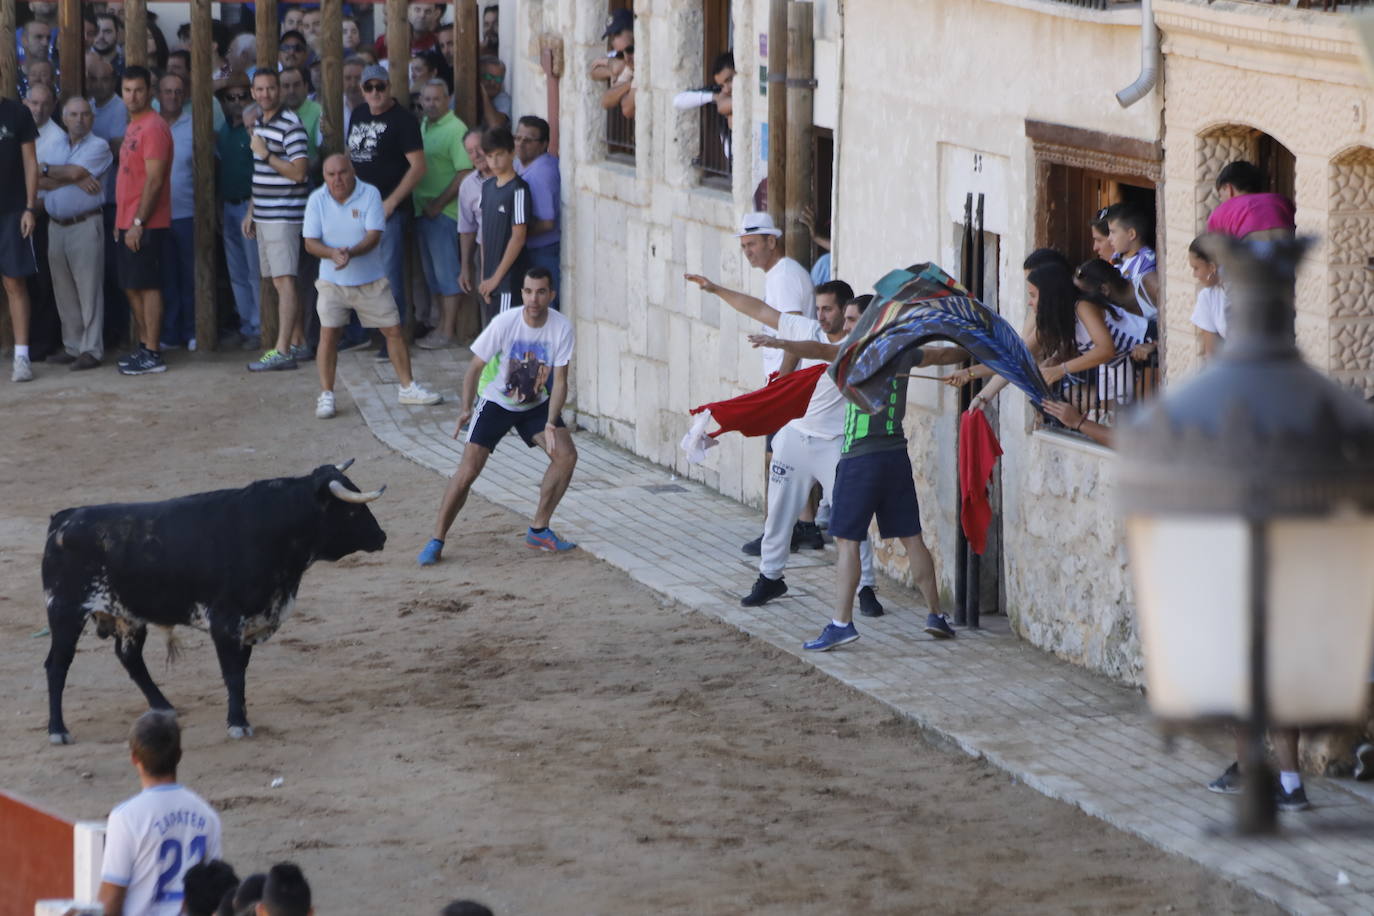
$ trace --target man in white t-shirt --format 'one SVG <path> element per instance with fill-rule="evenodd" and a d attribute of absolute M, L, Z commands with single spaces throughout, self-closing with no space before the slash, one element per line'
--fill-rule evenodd
<path fill-rule="evenodd" d="M 746 215 L 736 236 L 740 241 L 742 251 L 750 266 L 765 271 L 765 288 L 763 302 L 779 313 L 799 313 L 810 319 L 816 317 L 815 290 L 808 270 L 794 259 L 782 256 L 781 229 L 776 228 L 769 214 L 755 211 Z M 786 374 L 795 364 L 795 360 L 784 361 L 786 356 L 780 350 L 760 349 L 765 384 L 774 373 Z M 764 324 L 763 333 L 772 333 L 773 329 Z"/>
<path fill-rule="evenodd" d="M 181 758 L 180 730 L 175 714 L 169 710 L 149 710 L 136 721 L 129 736 L 131 760 L 143 787 L 142 792 L 113 809 L 107 823 L 99 900 L 106 916 L 177 916 L 182 910 L 184 874 L 192 865 L 221 857 L 221 827 L 219 815 L 200 796 L 176 783 L 176 770 Z"/>
<path fill-rule="evenodd" d="M 524 542 L 531 548 L 559 552 L 574 549 L 576 544 L 559 538 L 549 525 L 554 511 L 570 483 L 577 461 L 576 448 L 560 414 L 568 392 L 568 369 L 574 346 L 573 325 L 561 312 L 549 309 L 555 295 L 551 271 L 538 265 L 524 272 L 521 291 L 524 307 L 499 313 L 472 344 L 473 357 L 464 379 L 461 411 L 453 436 L 456 440 L 471 419 L 464 455 L 442 499 L 434 535 L 419 554 L 420 566 L 432 565 L 441 558 L 444 539 L 493 450 L 508 431 L 514 429 L 529 448 L 541 447 L 551 459 L 540 486 L 539 500 Z M 493 359 L 500 360 L 492 373 L 484 372 Z M 480 382 L 484 386 L 474 408 Z"/>
<path fill-rule="evenodd" d="M 844 432 L 845 401 L 829 375 L 824 372 L 818 379 L 804 415 L 787 423 L 773 437 L 765 526 L 760 542 L 759 575 L 750 593 L 740 600 L 743 607 L 759 606 L 788 592 L 782 573 L 795 541 L 797 520 L 807 508 L 812 487 L 818 483 L 827 497 L 831 495 Z M 743 315 L 759 321 L 771 334 L 789 340 L 812 340 L 834 345 L 846 338 L 844 308 L 853 298 L 853 290 L 846 282 L 833 280 L 815 289 L 817 319 L 778 311 L 756 297 L 720 287 L 701 275 L 687 275 L 687 279 L 720 298 Z M 879 617 L 885 612 L 876 597 L 871 548 L 866 540 L 861 543 L 860 614 Z M 801 359 L 796 367 L 802 369 L 827 364 L 825 360 Z"/>

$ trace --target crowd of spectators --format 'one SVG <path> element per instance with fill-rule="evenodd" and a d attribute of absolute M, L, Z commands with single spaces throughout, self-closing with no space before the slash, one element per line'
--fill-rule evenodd
<path fill-rule="evenodd" d="M 167 371 L 166 351 L 197 348 L 195 187 L 208 180 L 218 197 L 215 253 L 227 282 L 218 294 L 217 343 L 260 353 L 247 367 L 255 372 L 289 371 L 314 358 L 319 345 L 321 260 L 311 249 L 333 247 L 302 234 L 308 199 L 326 191 L 321 151 L 326 127 L 319 91 L 320 9 L 286 4 L 280 11 L 277 68 L 259 68 L 253 21 L 227 8 L 214 27 L 214 176 L 196 174 L 191 116 L 189 28 L 177 28 L 170 45 L 150 12 L 148 67 L 127 65 L 121 3 L 91 7 L 84 22 L 86 98 L 62 99 L 55 4 L 38 2 L 15 37 L 21 64 L 20 101 L 0 99 L 0 167 L 22 177 L 0 189 L 0 264 L 16 336 L 12 380 L 29 381 L 38 362 L 84 370 L 103 365 L 108 349 L 131 345 L 117 367 L 127 376 Z M 396 103 L 385 34 L 373 37 L 368 6 L 343 19 L 343 134 L 352 180 L 378 190 L 384 222 L 375 247 L 401 326 L 414 311 L 414 336 L 427 350 L 452 346 L 511 303 L 511 283 L 529 267 L 545 266 L 560 283 L 561 226 L 556 97 L 562 56 L 544 53 L 549 114 L 515 117 L 500 57 L 499 8 L 484 6 L 476 59 L 478 124 L 468 125 L 453 112 L 454 34 L 437 3 L 415 2 L 408 7 L 411 105 Z M 372 335 L 354 313 L 341 331 L 340 350 L 375 342 L 378 359 L 391 359 L 395 339 L 380 328 Z M 276 339 L 262 340 L 263 294 L 270 289 L 278 315 Z M 439 397 L 421 388 L 406 403 L 437 403 Z"/>

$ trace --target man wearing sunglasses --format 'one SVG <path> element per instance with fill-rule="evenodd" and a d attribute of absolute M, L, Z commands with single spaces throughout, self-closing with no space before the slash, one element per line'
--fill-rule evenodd
<path fill-rule="evenodd" d="M 503 88 L 506 66 L 498 57 L 484 57 L 479 60 L 479 80 L 483 95 L 484 108 L 494 109 L 504 115 L 508 120 L 511 116 L 512 106 L 510 95 Z M 490 121 L 489 115 L 483 119 Z"/>
<path fill-rule="evenodd" d="M 222 206 L 223 237 L 229 278 L 239 319 L 240 345 L 245 350 L 257 350 L 260 344 L 259 262 L 256 241 L 245 238 L 241 229 L 250 207 L 254 167 L 250 133 L 242 121 L 243 110 L 251 100 L 248 80 L 242 73 L 232 73 L 218 94 L 226 119 L 216 138 L 217 187 Z"/>
<path fill-rule="evenodd" d="M 360 180 L 377 188 L 382 196 L 386 225 L 380 245 L 382 257 L 401 321 L 406 319 L 403 243 L 410 215 L 409 197 L 426 172 L 426 163 L 419 121 L 403 106 L 398 105 L 391 94 L 387 69 L 374 64 L 364 70 L 361 80 L 365 102 L 353 112 L 347 139 L 347 152 Z M 388 359 L 385 341 L 377 354 L 378 359 Z"/>

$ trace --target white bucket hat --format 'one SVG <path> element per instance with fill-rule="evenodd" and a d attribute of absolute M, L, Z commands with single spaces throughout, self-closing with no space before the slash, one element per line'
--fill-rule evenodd
<path fill-rule="evenodd" d="M 741 225 L 741 231 L 737 233 L 735 237 L 741 237 L 749 235 L 768 235 L 780 238 L 783 234 L 781 229 L 776 228 L 770 215 L 765 212 L 752 212 L 745 216 Z"/>

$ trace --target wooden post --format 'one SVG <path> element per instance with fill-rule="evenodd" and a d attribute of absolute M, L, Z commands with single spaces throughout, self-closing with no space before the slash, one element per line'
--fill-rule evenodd
<path fill-rule="evenodd" d="M 787 119 L 785 181 L 785 209 L 780 227 L 784 229 L 785 249 L 789 256 L 807 265 L 810 260 L 810 233 L 799 221 L 803 209 L 811 203 L 814 172 L 814 148 L 812 140 L 814 78 L 814 4 L 808 0 L 792 0 L 788 4 L 786 110 Z M 770 213 L 775 187 L 770 180 Z"/>
<path fill-rule="evenodd" d="M 59 36 L 59 61 L 72 62 L 62 68 L 61 91 L 57 118 L 60 122 L 60 104 L 64 104 L 66 99 L 73 96 L 84 95 L 84 27 L 81 9 L 81 0 L 60 0 L 58 12 Z"/>
<path fill-rule="evenodd" d="M 255 9 L 256 13 L 255 26 L 257 61 L 258 68 L 276 71 L 278 66 L 278 48 L 280 31 L 277 0 L 256 0 Z M 262 350 L 275 348 L 278 331 L 278 304 L 275 286 L 269 278 L 260 278 L 260 321 Z"/>
<path fill-rule="evenodd" d="M 342 38 L 342 0 L 321 0 L 322 22 L 320 38 L 321 68 L 321 88 L 324 131 L 322 157 L 344 151 L 345 143 L 343 128 L 344 124 L 342 70 L 343 53 Z"/>
<path fill-rule="evenodd" d="M 147 41 L 148 37 L 146 11 L 146 0 L 127 0 L 124 9 L 125 47 L 125 57 L 126 65 L 148 66 Z M 155 87 L 150 87 L 150 96 L 155 92 Z M 116 88 L 117 93 L 123 90 Z"/>
<path fill-rule="evenodd" d="M 218 328 L 216 304 L 216 273 L 213 241 L 217 234 L 218 216 L 215 203 L 215 141 L 212 106 L 216 104 L 213 83 L 213 50 L 211 0 L 191 0 L 191 71 L 190 102 L 193 128 L 193 166 L 195 202 L 194 233 L 195 240 L 194 269 L 196 323 L 196 337 L 200 350 L 215 350 L 218 342 Z"/>
<path fill-rule="evenodd" d="M 410 105 L 410 91 L 408 73 L 408 68 L 410 57 L 410 29 L 407 18 L 408 0 L 386 0 L 386 45 L 389 64 L 390 85 L 393 97 L 408 110 Z"/>
<path fill-rule="evenodd" d="M 477 125 L 480 111 L 476 94 L 481 89 L 478 85 L 477 62 L 480 52 L 480 28 L 478 0 L 455 0 L 454 7 L 455 54 L 454 65 L 454 94 L 455 110 L 459 118 L 470 128 Z"/>
<path fill-rule="evenodd" d="M 17 99 L 18 91 L 18 71 L 17 46 L 15 41 L 17 17 L 17 0 L 0 0 L 0 41 L 0 96 Z"/>
<path fill-rule="evenodd" d="M 787 97 L 786 80 L 789 72 L 788 51 L 788 0 L 770 0 L 768 49 L 768 211 L 777 227 L 784 229 L 787 137 Z"/>

